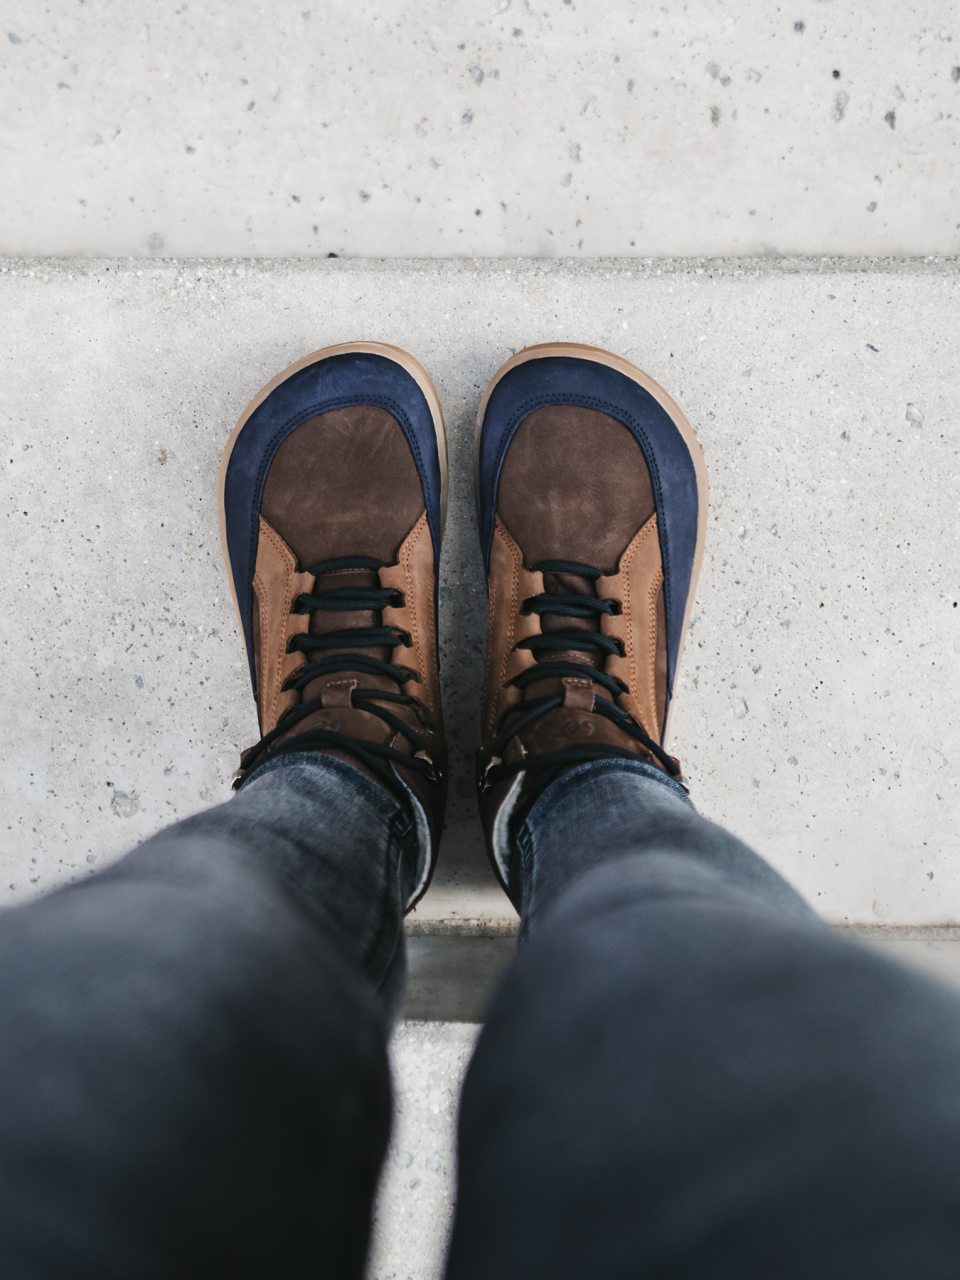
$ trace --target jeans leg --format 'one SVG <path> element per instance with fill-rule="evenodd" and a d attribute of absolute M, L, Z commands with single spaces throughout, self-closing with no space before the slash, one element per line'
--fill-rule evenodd
<path fill-rule="evenodd" d="M 631 856 L 656 853 L 695 859 L 699 866 L 710 869 L 722 882 L 785 913 L 811 920 L 816 917 L 785 880 L 741 841 L 697 813 L 682 786 L 651 765 L 616 761 L 578 766 L 548 790 L 532 810 L 516 835 L 508 887 L 522 920 L 521 943 L 526 940 L 555 900 L 578 876 L 604 863 L 619 863 Z"/>
<path fill-rule="evenodd" d="M 960 999 L 945 988 L 829 931 L 765 863 L 732 837 L 697 815 L 679 790 L 640 767 L 600 764 L 573 770 L 545 792 L 517 835 L 510 885 L 524 912 L 525 942 L 494 1003 L 467 1078 L 461 1106 L 458 1210 L 448 1270 L 451 1280 L 628 1277 L 842 1280 L 952 1277 L 960 1249 Z"/>
<path fill-rule="evenodd" d="M 368 1238 L 370 1205 L 391 1122 L 383 988 L 398 969 L 405 884 L 415 876 L 420 852 L 401 807 L 359 771 L 330 759 L 287 757 L 283 766 L 256 774 L 235 799 L 162 832 L 97 877 L 0 916 L 0 1271 L 4 1276 L 111 1280 L 325 1275 L 360 1280 Z"/>

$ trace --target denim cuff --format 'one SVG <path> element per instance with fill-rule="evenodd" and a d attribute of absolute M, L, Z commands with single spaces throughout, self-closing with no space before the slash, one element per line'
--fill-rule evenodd
<path fill-rule="evenodd" d="M 257 781 L 282 769 L 305 766 L 339 774 L 352 785 L 359 788 L 364 798 L 373 803 L 384 816 L 392 816 L 401 806 L 384 788 L 355 766 L 338 758 L 315 752 L 291 752 L 274 756 L 245 777 L 237 789 L 238 794 Z"/>
<path fill-rule="evenodd" d="M 589 761 L 573 767 L 552 782 L 537 799 L 520 826 L 520 832 L 529 825 L 543 820 L 545 810 L 570 788 L 589 788 L 590 780 L 615 773 L 635 775 L 664 787 L 694 810 L 694 806 L 684 785 L 672 778 L 661 769 L 639 759 L 635 761 L 620 758 Z"/>
<path fill-rule="evenodd" d="M 671 811 L 675 800 L 682 803 L 676 814 L 696 813 L 685 788 L 657 767 L 638 759 L 606 758 L 578 764 L 550 783 L 506 839 L 508 847 L 499 853 L 510 900 L 524 919 L 524 932 L 531 912 L 536 913 L 535 899 L 553 898 L 567 880 L 607 858 L 621 856 L 620 844 L 624 832 L 632 828 L 651 809 Z"/>

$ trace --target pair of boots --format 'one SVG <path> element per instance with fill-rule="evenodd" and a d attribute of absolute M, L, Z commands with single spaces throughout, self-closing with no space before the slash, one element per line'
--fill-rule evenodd
<path fill-rule="evenodd" d="M 475 450 L 475 496 L 489 595 L 489 620 L 478 771 L 480 806 L 492 866 L 510 896 L 508 838 L 548 783 L 579 763 L 606 757 L 640 759 L 679 779 L 680 763 L 666 752 L 673 693 L 705 541 L 708 487 L 703 456 L 691 426 L 668 394 L 640 370 L 609 352 L 572 344 L 546 344 L 518 352 L 495 374 L 480 403 Z M 265 387 L 245 410 L 225 449 L 218 485 L 222 546 L 250 665 L 262 739 L 242 756 L 238 788 L 280 754 L 321 752 L 351 762 L 404 804 L 419 833 L 420 861 L 407 910 L 424 895 L 435 867 L 446 797 L 447 767 L 438 672 L 437 587 L 448 487 L 445 432 L 439 400 L 425 369 L 392 345 L 358 342 L 324 349 L 292 365 Z"/>

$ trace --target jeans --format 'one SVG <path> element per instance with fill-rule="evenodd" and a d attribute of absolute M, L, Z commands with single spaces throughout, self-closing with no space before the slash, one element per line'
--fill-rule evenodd
<path fill-rule="evenodd" d="M 507 879 L 523 921 L 517 958 L 495 999 L 467 1076 L 461 1107 L 458 1208 L 448 1268 L 451 1280 L 626 1277 L 866 1278 L 955 1276 L 960 1252 L 960 1000 L 944 988 L 830 932 L 761 858 L 695 812 L 681 789 L 645 764 L 604 760 L 576 767 L 546 789 L 516 833 Z M 319 756 L 288 756 L 255 774 L 235 799 L 158 834 L 105 873 L 0 918 L 0 1276 L 20 1278 L 360 1277 L 368 1239 L 371 1202 L 391 1123 L 386 1041 L 403 974 L 402 912 L 424 854 L 404 808 L 352 766 Z"/>

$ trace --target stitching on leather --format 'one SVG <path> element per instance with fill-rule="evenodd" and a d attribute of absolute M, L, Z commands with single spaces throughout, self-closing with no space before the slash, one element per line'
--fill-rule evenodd
<path fill-rule="evenodd" d="M 483 696 L 483 707 L 489 707 L 485 732 L 490 732 L 495 712 L 495 703 L 492 707 L 488 701 L 491 697 L 491 678 L 496 656 L 494 642 L 495 638 L 494 621 L 496 614 L 496 600 L 497 596 L 496 587 L 488 578 L 487 586 L 488 590 L 488 627 Z"/>
<path fill-rule="evenodd" d="M 656 601 L 663 579 L 662 565 L 654 575 L 648 593 L 648 606 L 649 610 L 648 625 L 649 649 L 651 660 L 648 665 L 648 693 L 654 719 L 654 728 L 659 728 L 660 718 L 657 706 L 656 691 L 657 620 L 656 615 Z"/>
<path fill-rule="evenodd" d="M 332 689 L 347 688 L 349 693 L 358 686 L 358 680 L 346 678 L 345 679 L 329 681 L 325 686 L 322 686 L 321 699 L 323 704 L 325 692 Z"/>
<path fill-rule="evenodd" d="M 266 638 L 266 611 L 263 604 L 264 596 L 264 585 L 259 573 L 255 573 L 253 581 L 253 590 L 259 602 L 259 620 L 260 628 L 259 647 L 260 656 L 259 670 L 254 653 L 254 666 L 257 678 L 257 703 L 261 704 L 262 700 L 264 680 L 263 671 L 263 659 L 267 649 Z M 259 712 L 262 720 L 264 710 L 260 704 Z"/>
<path fill-rule="evenodd" d="M 627 634 L 627 651 L 630 663 L 629 674 L 629 685 L 639 693 L 639 678 L 637 670 L 637 655 L 634 640 L 633 615 L 633 601 L 630 589 L 629 572 L 634 560 L 652 532 L 656 531 L 658 526 L 657 517 L 655 513 L 633 539 L 621 563 L 620 570 L 627 587 L 628 607 L 630 613 L 626 630 Z"/>
<path fill-rule="evenodd" d="M 427 676 L 417 622 L 416 603 L 413 587 L 413 576 L 410 569 L 410 563 L 414 547 L 422 535 L 427 519 L 426 512 L 423 513 L 413 531 L 416 536 L 406 541 L 402 561 L 407 587 L 406 600 L 410 618 L 410 628 L 424 689 L 427 690 Z"/>
<path fill-rule="evenodd" d="M 497 684 L 497 699 L 505 683 L 509 656 L 513 649 L 516 626 L 517 605 L 519 594 L 519 574 L 518 559 L 513 541 L 501 521 L 497 518 L 497 523 L 512 562 L 512 578 L 510 596 L 510 607 L 508 611 L 509 625 L 502 650 L 499 677 Z"/>
<path fill-rule="evenodd" d="M 263 717 L 265 725 L 269 723 L 275 712 L 279 689 L 283 681 L 283 660 L 285 652 L 285 641 L 287 637 L 287 620 L 294 593 L 291 589 L 293 574 L 288 557 L 284 554 L 288 549 L 282 539 L 263 517 L 259 517 L 260 533 L 272 543 L 281 560 L 285 570 L 285 593 L 286 611 L 282 615 L 280 641 L 277 654 L 276 669 L 271 688 L 271 699 L 269 708 L 265 710 Z M 264 608 L 264 596 L 260 596 L 261 640 L 261 654 L 265 651 L 265 629 L 268 610 Z"/>
<path fill-rule="evenodd" d="M 639 539 L 635 536 L 621 560 L 619 572 L 623 585 L 624 599 L 621 606 L 626 618 L 626 657 L 628 661 L 628 688 L 632 689 L 636 687 L 635 680 L 636 671 L 635 652 L 633 637 L 633 626 L 632 597 L 629 574 L 629 570 L 638 548 L 643 539 L 643 530 Z"/>

